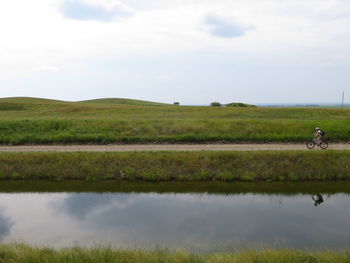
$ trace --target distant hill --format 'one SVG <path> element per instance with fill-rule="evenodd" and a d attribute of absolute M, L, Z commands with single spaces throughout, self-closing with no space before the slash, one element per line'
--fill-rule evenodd
<path fill-rule="evenodd" d="M 50 107 L 60 105 L 66 105 L 64 104 L 70 105 L 68 104 L 70 103 L 61 101 L 55 100 L 27 97 L 10 97 L 6 98 L 0 98 L 0 111 L 10 111 L 27 110 L 40 107 Z"/>
<path fill-rule="evenodd" d="M 98 99 L 81 101 L 79 102 L 83 103 L 106 104 L 121 104 L 130 105 L 149 106 L 164 106 L 169 105 L 171 104 L 162 103 L 147 101 L 130 99 L 120 98 L 105 98 L 101 99 Z"/>
<path fill-rule="evenodd" d="M 0 102 L 17 103 L 60 103 L 64 102 L 64 101 L 48 99 L 43 98 L 27 97 L 8 97 L 4 98 L 0 98 Z"/>
<path fill-rule="evenodd" d="M 147 106 L 165 106 L 170 104 L 161 103 L 148 101 L 130 99 L 120 98 L 107 98 L 88 100 L 73 102 L 56 100 L 40 98 L 28 97 L 10 97 L 6 98 L 0 98 L 0 103 L 4 105 L 7 104 L 10 108 L 12 104 L 13 105 L 26 104 L 71 104 L 69 105 L 76 104 L 97 104 L 124 105 Z"/>

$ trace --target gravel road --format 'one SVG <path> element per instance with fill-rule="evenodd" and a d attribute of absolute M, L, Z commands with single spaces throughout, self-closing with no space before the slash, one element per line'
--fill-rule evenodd
<path fill-rule="evenodd" d="M 14 146 L 0 146 L 0 152 L 71 152 L 75 151 L 86 152 L 119 152 L 142 151 L 253 151 L 276 150 L 307 150 L 306 145 L 304 144 L 276 143 L 268 143 L 264 144 L 145 144 L 123 145 L 116 144 L 106 145 L 36 145 Z M 350 143 L 330 143 L 328 149 L 329 150 L 350 150 Z M 313 150 L 321 150 L 318 146 Z"/>

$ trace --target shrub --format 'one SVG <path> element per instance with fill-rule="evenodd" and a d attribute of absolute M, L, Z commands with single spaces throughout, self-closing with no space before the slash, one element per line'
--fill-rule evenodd
<path fill-rule="evenodd" d="M 120 173 L 122 177 L 122 179 L 127 179 L 131 181 L 133 181 L 137 180 L 137 173 L 135 169 L 135 168 L 130 167 L 127 167 L 123 168 L 120 172 Z"/>
<path fill-rule="evenodd" d="M 228 104 L 224 105 L 227 107 L 255 107 L 257 106 L 253 105 L 242 103 L 233 102 Z"/>
<path fill-rule="evenodd" d="M 217 176 L 216 178 L 223 181 L 233 181 L 235 178 L 234 174 L 230 171 L 223 171 L 225 172 L 220 172 Z"/>
<path fill-rule="evenodd" d="M 222 106 L 220 102 L 212 102 L 210 105 L 210 106 L 215 107 L 221 107 Z"/>

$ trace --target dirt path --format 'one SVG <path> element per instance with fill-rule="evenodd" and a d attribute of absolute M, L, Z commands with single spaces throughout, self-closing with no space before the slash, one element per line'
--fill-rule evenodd
<path fill-rule="evenodd" d="M 81 151 L 88 152 L 86 151 L 97 152 L 115 152 L 138 151 L 252 151 L 275 150 L 307 150 L 305 144 L 274 143 L 273 143 L 266 144 L 148 144 L 126 145 L 53 145 L 46 145 L 24 146 L 0 146 L 0 152 L 64 152 Z M 340 143 L 334 144 L 330 143 L 328 150 L 350 150 L 350 143 Z M 315 150 L 319 150 L 321 149 L 315 146 Z"/>

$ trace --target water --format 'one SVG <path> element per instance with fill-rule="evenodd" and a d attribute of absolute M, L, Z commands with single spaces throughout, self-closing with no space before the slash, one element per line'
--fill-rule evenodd
<path fill-rule="evenodd" d="M 119 248 L 134 248 L 153 249 L 157 247 L 165 247 L 171 249 L 184 249 L 197 252 L 214 252 L 231 251 L 238 248 L 266 245 L 273 247 L 290 247 L 302 249 L 345 249 L 350 247 L 350 196 L 342 193 L 336 194 L 322 195 L 322 200 L 315 202 L 310 194 L 285 195 L 281 194 L 254 194 L 250 193 L 238 194 L 198 194 L 116 193 L 1 193 L 0 198 L 0 242 L 22 241 L 32 245 L 60 247 L 75 245 L 109 245 Z M 313 196 L 316 200 L 321 197 Z"/>

